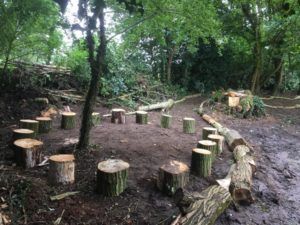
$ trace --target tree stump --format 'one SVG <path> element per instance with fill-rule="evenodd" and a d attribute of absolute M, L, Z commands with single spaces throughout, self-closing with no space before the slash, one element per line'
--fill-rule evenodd
<path fill-rule="evenodd" d="M 101 118 L 100 119 L 100 114 L 96 112 L 93 112 L 92 115 L 92 125 L 95 126 L 99 124 L 100 124 Z"/>
<path fill-rule="evenodd" d="M 209 150 L 212 153 L 211 158 L 212 156 L 212 161 L 214 161 L 216 155 L 217 149 L 216 151 L 217 146 L 216 142 L 215 142 L 208 140 L 202 140 L 198 142 L 197 147 L 198 148 Z"/>
<path fill-rule="evenodd" d="M 48 133 L 52 128 L 52 119 L 49 117 L 37 117 L 36 119 L 39 123 L 39 130 L 38 128 L 39 133 Z"/>
<path fill-rule="evenodd" d="M 117 196 L 121 194 L 125 189 L 127 186 L 127 181 L 129 169 L 129 165 L 128 163 L 118 159 L 108 159 L 108 160 L 101 162 L 98 165 L 97 176 L 97 186 L 96 188 L 98 192 L 102 195 L 107 196 Z"/>
<path fill-rule="evenodd" d="M 159 168 L 157 183 L 157 186 L 159 190 L 166 194 L 171 196 L 175 193 L 177 189 L 182 188 L 188 183 L 189 179 L 189 169 L 187 165 L 181 162 L 173 160 L 172 160 L 165 164 Z"/>
<path fill-rule="evenodd" d="M 208 150 L 196 148 L 194 148 L 192 152 L 191 165 L 191 170 L 195 175 L 203 177 L 206 177 L 211 175 L 212 159 L 212 155 L 210 151 Z"/>
<path fill-rule="evenodd" d="M 213 134 L 217 134 L 217 129 L 212 127 L 203 127 L 202 132 L 202 140 L 208 140 L 208 135 Z"/>
<path fill-rule="evenodd" d="M 167 114 L 162 114 L 161 119 L 161 127 L 164 128 L 170 128 L 172 120 L 172 116 Z"/>
<path fill-rule="evenodd" d="M 111 122 L 117 124 L 125 124 L 126 120 L 125 114 L 125 110 L 123 109 L 112 109 L 112 110 L 111 114 L 112 112 Z"/>
<path fill-rule="evenodd" d="M 222 153 L 224 144 L 224 137 L 220 135 L 215 134 L 211 134 L 209 135 L 208 136 L 208 140 L 210 140 L 217 143 L 217 149 L 216 154 L 218 155 Z"/>
<path fill-rule="evenodd" d="M 75 128 L 76 120 L 76 113 L 72 112 L 64 112 L 62 113 L 61 128 L 64 129 L 71 129 Z"/>
<path fill-rule="evenodd" d="M 145 111 L 136 111 L 136 123 L 141 124 L 147 124 L 148 122 L 148 113 Z"/>
<path fill-rule="evenodd" d="M 75 161 L 74 155 L 70 154 L 60 154 L 56 155 L 52 155 L 49 159 L 49 167 L 48 180 L 49 184 L 54 185 L 65 184 L 69 184 L 74 183 L 75 179 L 75 164 L 74 159 Z"/>
<path fill-rule="evenodd" d="M 15 157 L 17 165 L 26 168 L 31 168 L 35 166 L 40 163 L 41 159 L 41 153 L 43 145 L 43 142 L 34 139 L 28 138 L 24 138 L 26 139 L 19 139 L 14 142 L 14 145 Z"/>
<path fill-rule="evenodd" d="M 34 138 L 34 131 L 29 129 L 15 129 L 14 131 L 13 129 L 12 141 L 11 139 L 11 144 L 15 143 L 13 142 L 19 139 L 32 138 Z"/>
<path fill-rule="evenodd" d="M 22 128 L 32 130 L 34 131 L 34 137 L 36 137 L 38 133 L 38 130 L 39 126 L 38 121 L 29 119 L 21 119 L 20 122 L 20 128 Z"/>
<path fill-rule="evenodd" d="M 195 120 L 196 119 L 192 118 L 185 117 L 183 120 L 183 132 L 187 134 L 191 134 L 195 133 Z"/>

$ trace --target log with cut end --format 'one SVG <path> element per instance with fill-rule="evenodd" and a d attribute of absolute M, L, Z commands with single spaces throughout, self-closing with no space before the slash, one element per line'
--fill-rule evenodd
<path fill-rule="evenodd" d="M 208 139 L 208 135 L 213 134 L 217 134 L 217 129 L 212 127 L 203 127 L 202 132 L 202 138 L 203 140 L 207 140 Z"/>
<path fill-rule="evenodd" d="M 230 150 L 233 151 L 236 146 L 241 145 L 248 145 L 248 144 L 245 140 L 239 133 L 238 131 L 234 130 L 228 130 L 224 135 L 227 142 Z"/>
<path fill-rule="evenodd" d="M 164 128 L 169 128 L 171 127 L 172 117 L 171 115 L 166 114 L 162 114 L 161 117 L 161 127 Z"/>
<path fill-rule="evenodd" d="M 171 109 L 175 103 L 174 100 L 170 99 L 168 101 L 154 104 L 146 106 L 139 106 L 138 109 L 140 111 L 149 111 L 157 109 Z"/>
<path fill-rule="evenodd" d="M 168 195 L 173 195 L 176 191 L 178 188 L 182 188 L 188 183 L 189 179 L 189 169 L 187 165 L 181 162 L 174 160 L 170 161 L 159 168 L 157 183 L 157 186 L 159 190 Z"/>
<path fill-rule="evenodd" d="M 34 137 L 36 137 L 38 133 L 39 124 L 38 121 L 29 119 L 21 119 L 20 122 L 20 128 L 32 130 L 34 131 Z"/>
<path fill-rule="evenodd" d="M 37 117 L 36 119 L 39 123 L 39 133 L 48 133 L 52 128 L 52 119 L 49 117 Z"/>
<path fill-rule="evenodd" d="M 183 132 L 187 134 L 194 134 L 195 132 L 195 125 L 196 123 L 194 118 L 185 117 L 184 119 L 183 117 Z"/>
<path fill-rule="evenodd" d="M 209 140 L 213 141 L 217 143 L 217 149 L 216 154 L 218 155 L 222 153 L 223 149 L 224 141 L 224 137 L 221 135 L 214 134 L 210 134 L 209 136 L 208 134 L 208 140 Z"/>
<path fill-rule="evenodd" d="M 112 113 L 111 121 L 112 123 L 119 124 L 125 124 L 126 120 L 125 117 L 126 119 L 125 114 L 125 110 L 123 109 L 112 109 L 111 115 Z"/>
<path fill-rule="evenodd" d="M 202 141 L 198 141 L 197 146 L 197 148 L 205 149 L 210 151 L 212 153 L 211 158 L 212 156 L 212 160 L 213 162 L 215 158 L 217 153 L 217 146 L 216 142 L 214 142 L 210 140 L 200 140 Z"/>
<path fill-rule="evenodd" d="M 141 124 L 147 124 L 148 122 L 148 113 L 144 111 L 136 111 L 136 123 Z"/>
<path fill-rule="evenodd" d="M 50 185 L 70 184 L 75 182 L 75 160 L 74 155 L 70 154 L 59 154 L 57 155 L 52 155 L 49 159 L 49 164 L 48 181 Z"/>
<path fill-rule="evenodd" d="M 63 112 L 62 115 L 61 124 L 61 128 L 64 129 L 71 129 L 75 128 L 76 120 L 76 113 L 72 112 Z"/>
<path fill-rule="evenodd" d="M 100 124 L 100 114 L 96 112 L 93 112 L 92 115 L 92 125 L 95 126 L 99 124 Z"/>
<path fill-rule="evenodd" d="M 21 166 L 25 168 L 30 168 L 34 167 L 41 162 L 41 153 L 43 146 L 43 142 L 34 139 L 28 138 L 24 138 L 26 139 L 19 139 L 14 142 L 15 159 L 18 166 Z"/>
<path fill-rule="evenodd" d="M 238 106 L 240 101 L 240 97 L 234 97 L 228 96 L 228 106 L 232 108 L 233 107 L 234 107 Z"/>
<path fill-rule="evenodd" d="M 109 159 L 98 164 L 97 177 L 97 186 L 96 188 L 98 192 L 102 195 L 107 196 L 117 196 L 119 195 L 126 189 L 127 185 L 127 181 L 129 169 L 129 165 L 128 163 L 118 159 Z"/>
<path fill-rule="evenodd" d="M 198 148 L 194 148 L 192 152 L 191 163 L 191 172 L 197 176 L 206 177 L 211 175 L 212 159 L 211 152 L 208 150 Z"/>

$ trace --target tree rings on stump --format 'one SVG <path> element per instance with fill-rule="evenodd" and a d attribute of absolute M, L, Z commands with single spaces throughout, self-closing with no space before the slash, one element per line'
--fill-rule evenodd
<path fill-rule="evenodd" d="M 197 147 L 198 148 L 209 150 L 212 154 L 212 161 L 214 161 L 216 154 L 217 149 L 217 145 L 216 142 L 214 142 L 210 140 L 202 140 L 198 142 Z"/>
<path fill-rule="evenodd" d="M 209 176 L 211 175 L 212 159 L 212 155 L 210 151 L 208 150 L 198 148 L 194 148 L 192 152 L 191 165 L 191 169 L 192 173 L 198 176 L 205 177 Z"/>
<path fill-rule="evenodd" d="M 61 128 L 64 129 L 71 129 L 75 128 L 76 120 L 76 113 L 72 112 L 64 112 L 62 113 Z"/>
<path fill-rule="evenodd" d="M 223 149 L 224 141 L 224 137 L 220 135 L 215 134 L 211 134 L 209 135 L 208 136 L 208 140 L 209 140 L 213 141 L 217 143 L 217 149 L 216 154 L 218 155 L 222 153 Z"/>
<path fill-rule="evenodd" d="M 129 164 L 119 159 L 108 159 L 108 160 L 100 162 L 98 165 L 97 174 L 97 186 L 96 188 L 98 192 L 102 195 L 107 196 L 117 196 L 121 194 L 125 189 L 127 186 L 127 181 L 129 169 Z"/>
<path fill-rule="evenodd" d="M 38 121 L 29 119 L 21 119 L 20 122 L 20 128 L 22 128 L 32 130 L 34 131 L 34 137 L 36 137 L 38 133 L 39 126 L 38 122 L 39 123 Z"/>
<path fill-rule="evenodd" d="M 136 111 L 136 123 L 141 124 L 147 124 L 148 122 L 148 113 L 145 111 Z"/>
<path fill-rule="evenodd" d="M 202 132 L 202 140 L 208 140 L 208 135 L 213 134 L 217 134 L 217 129 L 212 127 L 203 127 Z"/>
<path fill-rule="evenodd" d="M 75 160 L 74 155 L 70 154 L 57 154 L 59 155 L 54 155 L 49 158 L 49 163 L 50 163 L 49 167 L 48 182 L 52 185 L 67 184 L 74 183 L 75 179 Z"/>
<path fill-rule="evenodd" d="M 100 118 L 100 114 L 96 112 L 93 112 L 92 115 L 92 125 L 95 126 L 99 124 L 100 124 L 101 119 Z"/>
<path fill-rule="evenodd" d="M 157 186 L 159 190 L 168 195 L 173 195 L 176 191 L 177 189 L 182 188 L 188 183 L 189 179 L 189 169 L 187 165 L 181 162 L 173 160 L 170 161 L 159 168 L 157 183 Z"/>
<path fill-rule="evenodd" d="M 195 133 L 195 120 L 196 119 L 192 118 L 185 117 L 183 120 L 183 132 L 187 134 L 191 134 Z"/>
<path fill-rule="evenodd" d="M 161 127 L 164 128 L 170 128 L 172 120 L 172 116 L 167 114 L 162 114 L 161 117 Z"/>
<path fill-rule="evenodd" d="M 112 123 L 119 124 L 125 124 L 126 120 L 125 117 L 126 119 L 125 115 L 125 111 L 126 110 L 122 109 L 116 108 L 118 109 L 112 109 L 111 115 L 112 113 L 111 121 Z"/>
<path fill-rule="evenodd" d="M 34 139 L 28 138 L 24 138 L 26 139 L 19 139 L 14 142 L 15 157 L 17 165 L 21 166 L 25 168 L 31 168 L 35 166 L 40 163 L 41 159 L 41 151 L 43 146 L 43 142 Z"/>
<path fill-rule="evenodd" d="M 52 128 L 52 119 L 49 117 L 37 117 L 36 119 L 39 123 L 39 133 L 48 133 Z"/>

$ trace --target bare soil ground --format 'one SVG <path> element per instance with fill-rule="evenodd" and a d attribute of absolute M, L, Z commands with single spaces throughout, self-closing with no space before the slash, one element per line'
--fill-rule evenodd
<path fill-rule="evenodd" d="M 174 117 L 172 129 L 163 129 L 159 127 L 160 117 L 160 112 L 149 112 L 149 125 L 136 125 L 134 116 L 128 116 L 125 125 L 111 124 L 109 118 L 103 119 L 100 125 L 93 128 L 91 134 L 91 146 L 87 155 L 76 151 L 76 184 L 59 187 L 50 187 L 47 183 L 47 166 L 40 167 L 24 171 L 14 166 L 11 156 L 11 151 L 7 146 L 13 126 L 21 118 L 34 118 L 40 109 L 29 102 L 20 98 L 19 102 L 14 102 L 6 95 L 0 106 L 1 125 L 0 134 L 0 184 L 1 206 L 7 202 L 8 206 L 1 209 L 2 214 L 8 215 L 13 224 L 51 224 L 62 215 L 61 225 L 89 224 L 169 224 L 178 212 L 171 198 L 165 196 L 158 191 L 155 184 L 158 169 L 166 160 L 175 159 L 190 164 L 191 151 L 201 136 L 201 128 L 208 125 L 192 110 L 200 105 L 203 98 L 191 99 L 174 107 L 171 113 Z M 217 220 L 216 224 L 277 224 L 292 225 L 300 224 L 300 160 L 300 132 L 300 110 L 275 110 L 271 109 L 267 117 L 251 120 L 239 119 L 216 112 L 210 113 L 223 124 L 239 131 L 254 146 L 258 170 L 254 178 L 253 192 L 256 199 L 255 203 L 249 206 L 232 206 Z M 120 197 L 105 198 L 98 195 L 95 191 L 95 175 L 97 163 L 108 158 L 120 158 L 130 163 L 130 172 L 128 182 L 128 187 Z M 57 153 L 70 152 L 74 151 L 74 142 L 78 138 L 79 130 L 81 106 L 70 106 L 78 115 L 77 129 L 69 131 L 60 130 L 60 117 L 55 118 L 53 130 L 49 134 L 38 136 L 45 144 L 44 156 L 49 156 Z M 201 191 L 213 183 L 215 179 L 224 177 L 232 163 L 231 153 L 225 149 L 221 156 L 214 162 L 212 178 L 202 179 L 191 175 L 187 189 L 193 191 Z M 182 133 L 182 120 L 184 116 L 195 117 L 197 124 L 196 134 L 191 135 Z M 67 191 L 80 191 L 80 193 L 59 201 L 51 202 L 48 197 Z M 291 103 L 286 101 L 270 100 L 268 104 L 286 105 Z M 109 112 L 108 108 L 97 106 L 95 111 L 105 114 Z M 13 111 L 16 105 L 18 110 Z"/>

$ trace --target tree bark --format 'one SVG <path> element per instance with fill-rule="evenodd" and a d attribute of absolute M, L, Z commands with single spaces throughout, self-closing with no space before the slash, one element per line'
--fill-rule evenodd
<path fill-rule="evenodd" d="M 36 119 L 39 123 L 38 122 L 39 126 L 38 130 L 39 132 L 40 133 L 48 133 L 52 128 L 52 119 L 49 117 L 38 117 Z"/>
<path fill-rule="evenodd" d="M 211 152 L 212 163 L 213 162 L 217 154 L 217 143 L 209 140 L 202 140 L 198 142 L 197 147 L 198 148 L 208 150 Z"/>
<path fill-rule="evenodd" d="M 273 61 L 274 66 L 275 70 L 275 83 L 273 89 L 273 95 L 278 95 L 280 90 L 281 85 L 282 87 L 283 75 L 283 59 L 281 58 L 274 58 Z"/>
<path fill-rule="evenodd" d="M 183 120 L 183 132 L 187 134 L 194 134 L 195 132 L 195 120 L 196 119 L 192 118 L 185 117 Z"/>
<path fill-rule="evenodd" d="M 217 129 L 212 127 L 203 127 L 202 132 L 202 138 L 203 140 L 207 140 L 209 135 L 212 134 L 217 134 Z"/>
<path fill-rule="evenodd" d="M 147 124 L 148 122 L 148 113 L 144 111 L 136 111 L 136 123 L 139 124 Z"/>
<path fill-rule="evenodd" d="M 208 150 L 196 148 L 192 150 L 191 165 L 191 172 L 197 176 L 206 177 L 211 175 L 212 159 L 212 155 L 210 151 Z"/>
<path fill-rule="evenodd" d="M 75 128 L 76 122 L 76 113 L 72 112 L 64 112 L 63 114 L 62 112 L 61 124 L 61 128 L 64 129 L 68 130 L 71 129 Z"/>
<path fill-rule="evenodd" d="M 220 135 L 215 134 L 212 134 L 208 135 L 208 140 L 209 140 L 213 141 L 217 143 L 217 150 L 216 154 L 219 155 L 222 153 L 224 144 L 224 137 Z"/>
<path fill-rule="evenodd" d="M 161 127 L 164 128 L 170 128 L 172 121 L 172 116 L 167 114 L 162 114 L 161 117 Z"/>
<path fill-rule="evenodd" d="M 32 130 L 34 131 L 34 137 L 36 137 L 38 133 L 39 126 L 39 122 L 35 120 L 25 119 L 21 119 L 20 122 L 20 128 Z"/>

